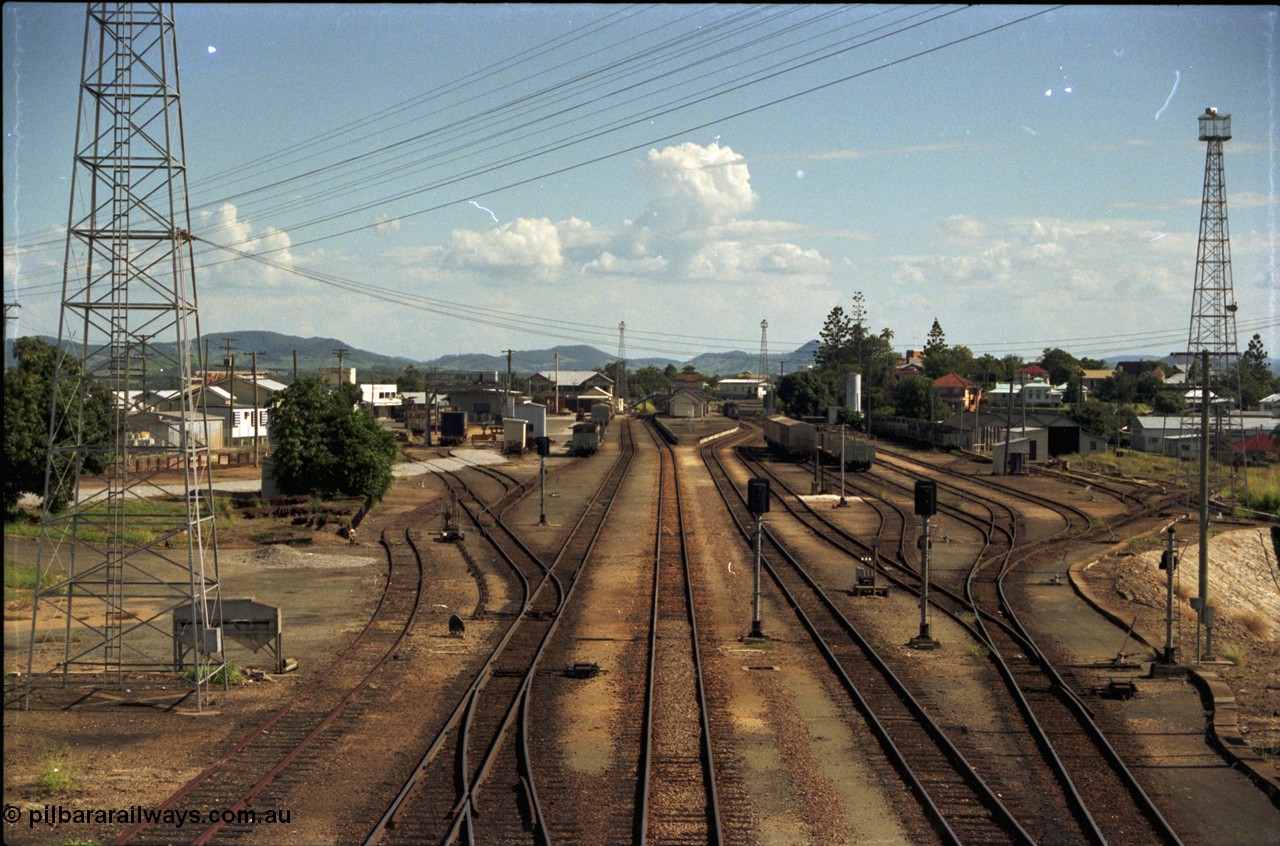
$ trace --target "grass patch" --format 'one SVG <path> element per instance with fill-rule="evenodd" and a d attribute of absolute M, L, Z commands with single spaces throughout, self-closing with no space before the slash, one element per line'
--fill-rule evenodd
<path fill-rule="evenodd" d="M 34 786 L 39 793 L 44 796 L 52 796 L 65 795 L 74 791 L 80 774 L 70 761 L 67 754 L 48 754 L 42 762 L 41 769 Z"/>
<path fill-rule="evenodd" d="M 990 657 L 990 648 L 983 644 L 976 644 L 969 647 L 968 652 L 970 656 L 984 659 Z"/>
<path fill-rule="evenodd" d="M 151 543 L 163 533 L 183 524 L 186 519 L 186 505 L 178 499 L 136 499 L 109 510 L 105 503 L 84 509 L 80 513 L 76 537 L 79 542 L 107 543 L 115 539 L 131 545 L 142 546 Z M 33 538 L 41 538 L 42 526 L 39 516 L 21 512 L 14 515 L 7 515 L 4 526 L 5 535 Z M 214 497 L 212 511 L 219 529 L 230 529 L 234 523 L 234 513 L 231 501 L 226 497 Z M 57 543 L 70 539 L 70 523 L 62 518 L 68 515 L 64 512 L 50 522 L 47 529 L 49 538 Z M 130 528 L 117 533 L 111 526 L 123 523 Z"/>
<path fill-rule="evenodd" d="M 1225 650 L 1222 654 L 1223 659 L 1238 667 L 1243 665 L 1243 659 L 1239 652 L 1232 650 Z"/>
<path fill-rule="evenodd" d="M 33 604 L 35 591 L 37 584 L 37 565 L 6 561 L 4 565 L 4 603 L 23 602 Z M 41 586 L 46 589 L 56 581 L 56 577 L 52 569 L 46 569 L 40 577 Z M 51 593 L 60 595 L 64 592 L 62 587 Z"/>
<path fill-rule="evenodd" d="M 24 564 L 7 560 L 4 564 L 4 585 L 6 589 L 27 590 L 34 590 L 37 585 L 36 580 L 37 567 L 33 564 Z M 54 573 L 50 570 L 46 569 L 40 580 L 42 586 L 46 587 L 54 581 Z"/>
<path fill-rule="evenodd" d="M 1270 633 L 1270 625 L 1263 615 L 1254 610 L 1238 611 L 1234 616 L 1235 621 L 1251 634 L 1260 639 L 1266 639 Z"/>
<path fill-rule="evenodd" d="M 227 664 L 214 672 L 207 680 L 207 684 L 220 686 L 224 685 L 235 686 L 244 683 L 245 679 L 239 668 L 232 664 Z M 184 670 L 180 673 L 180 678 L 186 682 L 194 684 L 196 679 L 196 668 L 192 667 Z"/>

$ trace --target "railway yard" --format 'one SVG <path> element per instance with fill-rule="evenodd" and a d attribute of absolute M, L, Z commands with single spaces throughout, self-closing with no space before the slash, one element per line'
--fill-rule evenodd
<path fill-rule="evenodd" d="M 1211 557 L 1218 662 L 1194 663 L 1195 526 L 1178 500 L 1148 483 L 1057 471 L 998 478 L 972 457 L 879 444 L 869 470 L 847 473 L 771 458 L 759 426 L 745 421 L 669 439 L 648 419 L 616 418 L 592 457 L 552 456 L 542 492 L 536 455 L 483 464 L 465 458 L 401 480 L 359 526 L 359 542 L 252 548 L 231 533 L 220 545 L 222 596 L 252 596 L 285 609 L 284 654 L 299 663 L 296 672 L 255 674 L 198 711 L 171 692 L 39 687 L 28 709 L 7 689 L 4 727 L 6 843 L 409 843 L 1046 844 L 1280 844 L 1280 576 L 1267 527 L 1218 521 Z M 212 823 L 28 825 L 31 815 L 46 807 L 251 810 L 260 818 Z M 1181 673 L 1150 672 L 1165 639 L 1164 574 L 1157 566 L 1169 525 L 1187 550 L 1176 580 Z M 914 483 L 935 480 L 938 512 L 930 521 L 928 606 L 920 609 L 921 521 L 913 511 Z M 755 519 L 747 499 L 749 479 L 769 480 L 769 508 L 762 521 L 758 629 L 753 575 Z M 74 787 L 52 797 L 35 786 L 52 759 L 75 773 Z M 6 671 L 26 662 L 9 637 L 25 623 L 20 609 L 6 608 Z M 440 538 L 444 509 L 456 517 L 464 539 Z M 6 558 L 33 556 L 32 543 L 6 543 Z M 247 651 L 230 657 L 241 667 L 264 666 Z"/>

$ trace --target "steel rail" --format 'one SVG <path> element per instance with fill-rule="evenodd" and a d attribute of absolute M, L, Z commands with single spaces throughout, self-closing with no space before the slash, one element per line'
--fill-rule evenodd
<path fill-rule="evenodd" d="M 1024 843 L 1035 842 L 991 788 L 979 775 L 903 683 L 777 538 L 767 528 L 763 535 L 776 555 L 785 561 L 833 624 L 858 647 L 865 661 L 878 672 L 889 689 L 911 716 L 911 720 L 897 723 L 900 734 L 911 724 L 917 725 L 935 747 L 936 760 L 943 760 L 970 792 L 973 802 L 986 809 L 989 816 L 986 838 L 994 837 Z M 874 707 L 854 682 L 815 620 L 803 610 L 804 604 L 795 594 L 767 556 L 762 556 L 762 565 L 799 619 L 879 741 L 895 768 L 908 784 L 937 832 L 946 842 L 960 844 L 962 838 L 921 777 L 909 760 L 907 753 L 877 714 Z M 745 509 L 745 497 L 732 482 L 717 448 L 703 449 L 703 457 L 722 498 L 740 532 L 749 540 L 750 534 L 740 515 Z M 970 816 L 965 822 L 970 825 L 983 824 Z M 972 808 L 967 802 L 959 802 L 958 806 Z"/>
<path fill-rule="evenodd" d="M 678 553 L 689 634 L 700 735 L 699 754 L 703 769 L 703 785 L 706 797 L 707 842 L 718 844 L 723 842 L 723 831 L 716 780 L 707 695 L 705 690 L 684 516 L 683 496 L 679 481 L 679 471 L 672 445 L 657 431 L 654 423 L 649 421 L 646 428 L 652 440 L 659 448 L 660 461 L 658 522 L 653 551 L 654 568 L 646 685 L 642 748 L 638 794 L 641 798 L 636 819 L 636 843 L 649 843 L 649 829 L 653 819 L 650 798 L 655 760 L 654 745 L 660 619 L 664 554 L 662 542 L 665 515 L 664 505 L 672 505 L 678 529 Z M 667 489 L 667 467 L 671 470 L 671 490 Z"/>
<path fill-rule="evenodd" d="M 313 679 L 297 691 L 289 701 L 241 738 L 238 742 L 159 805 L 157 811 L 164 812 L 189 799 L 207 785 L 231 763 L 254 748 L 254 743 L 293 716 L 297 719 L 305 716 L 295 710 L 312 693 L 351 661 L 351 657 L 383 622 L 384 610 L 389 606 L 395 572 L 394 553 L 387 534 L 393 529 L 391 524 L 384 529 L 381 540 L 388 556 L 388 580 L 368 623 L 345 649 Z M 421 557 L 409 534 L 411 522 L 437 505 L 439 501 L 432 501 L 407 514 L 392 525 L 404 528 L 405 538 L 413 552 L 418 568 L 418 577 L 411 608 L 399 634 L 372 667 L 340 701 L 321 715 L 300 741 L 286 752 L 268 772 L 245 791 L 237 791 L 241 798 L 232 807 L 240 808 L 282 772 L 304 748 L 313 744 L 338 715 L 349 706 L 357 694 L 367 688 L 373 678 L 395 652 L 411 628 L 420 607 L 422 582 Z M 146 823 L 140 823 L 120 833 L 111 843 L 122 844 L 135 842 L 152 827 Z M 223 824 L 219 822 L 194 839 L 201 842 L 223 828 Z"/>

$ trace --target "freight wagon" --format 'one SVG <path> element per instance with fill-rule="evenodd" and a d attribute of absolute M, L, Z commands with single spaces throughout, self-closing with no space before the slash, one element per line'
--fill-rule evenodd
<path fill-rule="evenodd" d="M 820 453 L 823 463 L 839 463 L 843 458 L 846 468 L 855 471 L 866 471 L 873 465 L 875 456 L 875 443 L 861 434 L 846 429 L 843 434 L 843 444 L 840 428 L 820 427 L 812 423 L 781 416 L 774 416 L 765 418 L 764 425 L 765 439 L 771 451 L 776 455 L 791 460 L 811 460 L 816 450 Z"/>
<path fill-rule="evenodd" d="M 857 472 L 869 470 L 874 463 L 875 455 L 875 444 L 863 434 L 846 429 L 826 428 L 818 433 L 820 449 L 825 461 L 838 463 L 844 461 L 846 469 Z"/>
<path fill-rule="evenodd" d="M 871 430 L 874 435 L 915 446 L 935 447 L 948 450 L 962 448 L 961 433 L 956 427 L 920 419 L 875 415 L 871 418 Z"/>
<path fill-rule="evenodd" d="M 578 456 L 587 456 L 595 454 L 598 450 L 600 445 L 600 437 L 597 424 L 588 422 L 573 424 L 570 448 L 572 453 Z"/>
<path fill-rule="evenodd" d="M 440 444 L 447 446 L 462 444 L 466 440 L 468 424 L 467 413 L 462 411 L 446 411 L 441 413 L 440 421 Z"/>
<path fill-rule="evenodd" d="M 812 456 L 816 441 L 816 427 L 812 424 L 782 416 L 772 416 L 765 419 L 763 428 L 766 441 L 772 451 L 781 457 L 791 459 L 804 459 Z"/>

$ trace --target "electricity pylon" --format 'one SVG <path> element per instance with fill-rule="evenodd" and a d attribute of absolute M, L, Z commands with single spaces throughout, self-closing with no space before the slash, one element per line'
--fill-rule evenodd
<path fill-rule="evenodd" d="M 197 387 L 192 365 L 199 332 L 172 4 L 89 3 L 87 11 L 54 387 L 26 695 L 35 684 L 91 682 L 95 685 L 145 687 L 152 681 L 173 688 L 177 671 L 194 689 L 197 708 L 206 702 L 208 685 L 221 671 L 225 682 L 216 532 L 209 468 L 210 423 L 196 410 Z M 152 388 L 167 387 L 173 412 L 156 411 L 156 398 L 143 390 L 148 369 Z"/>

